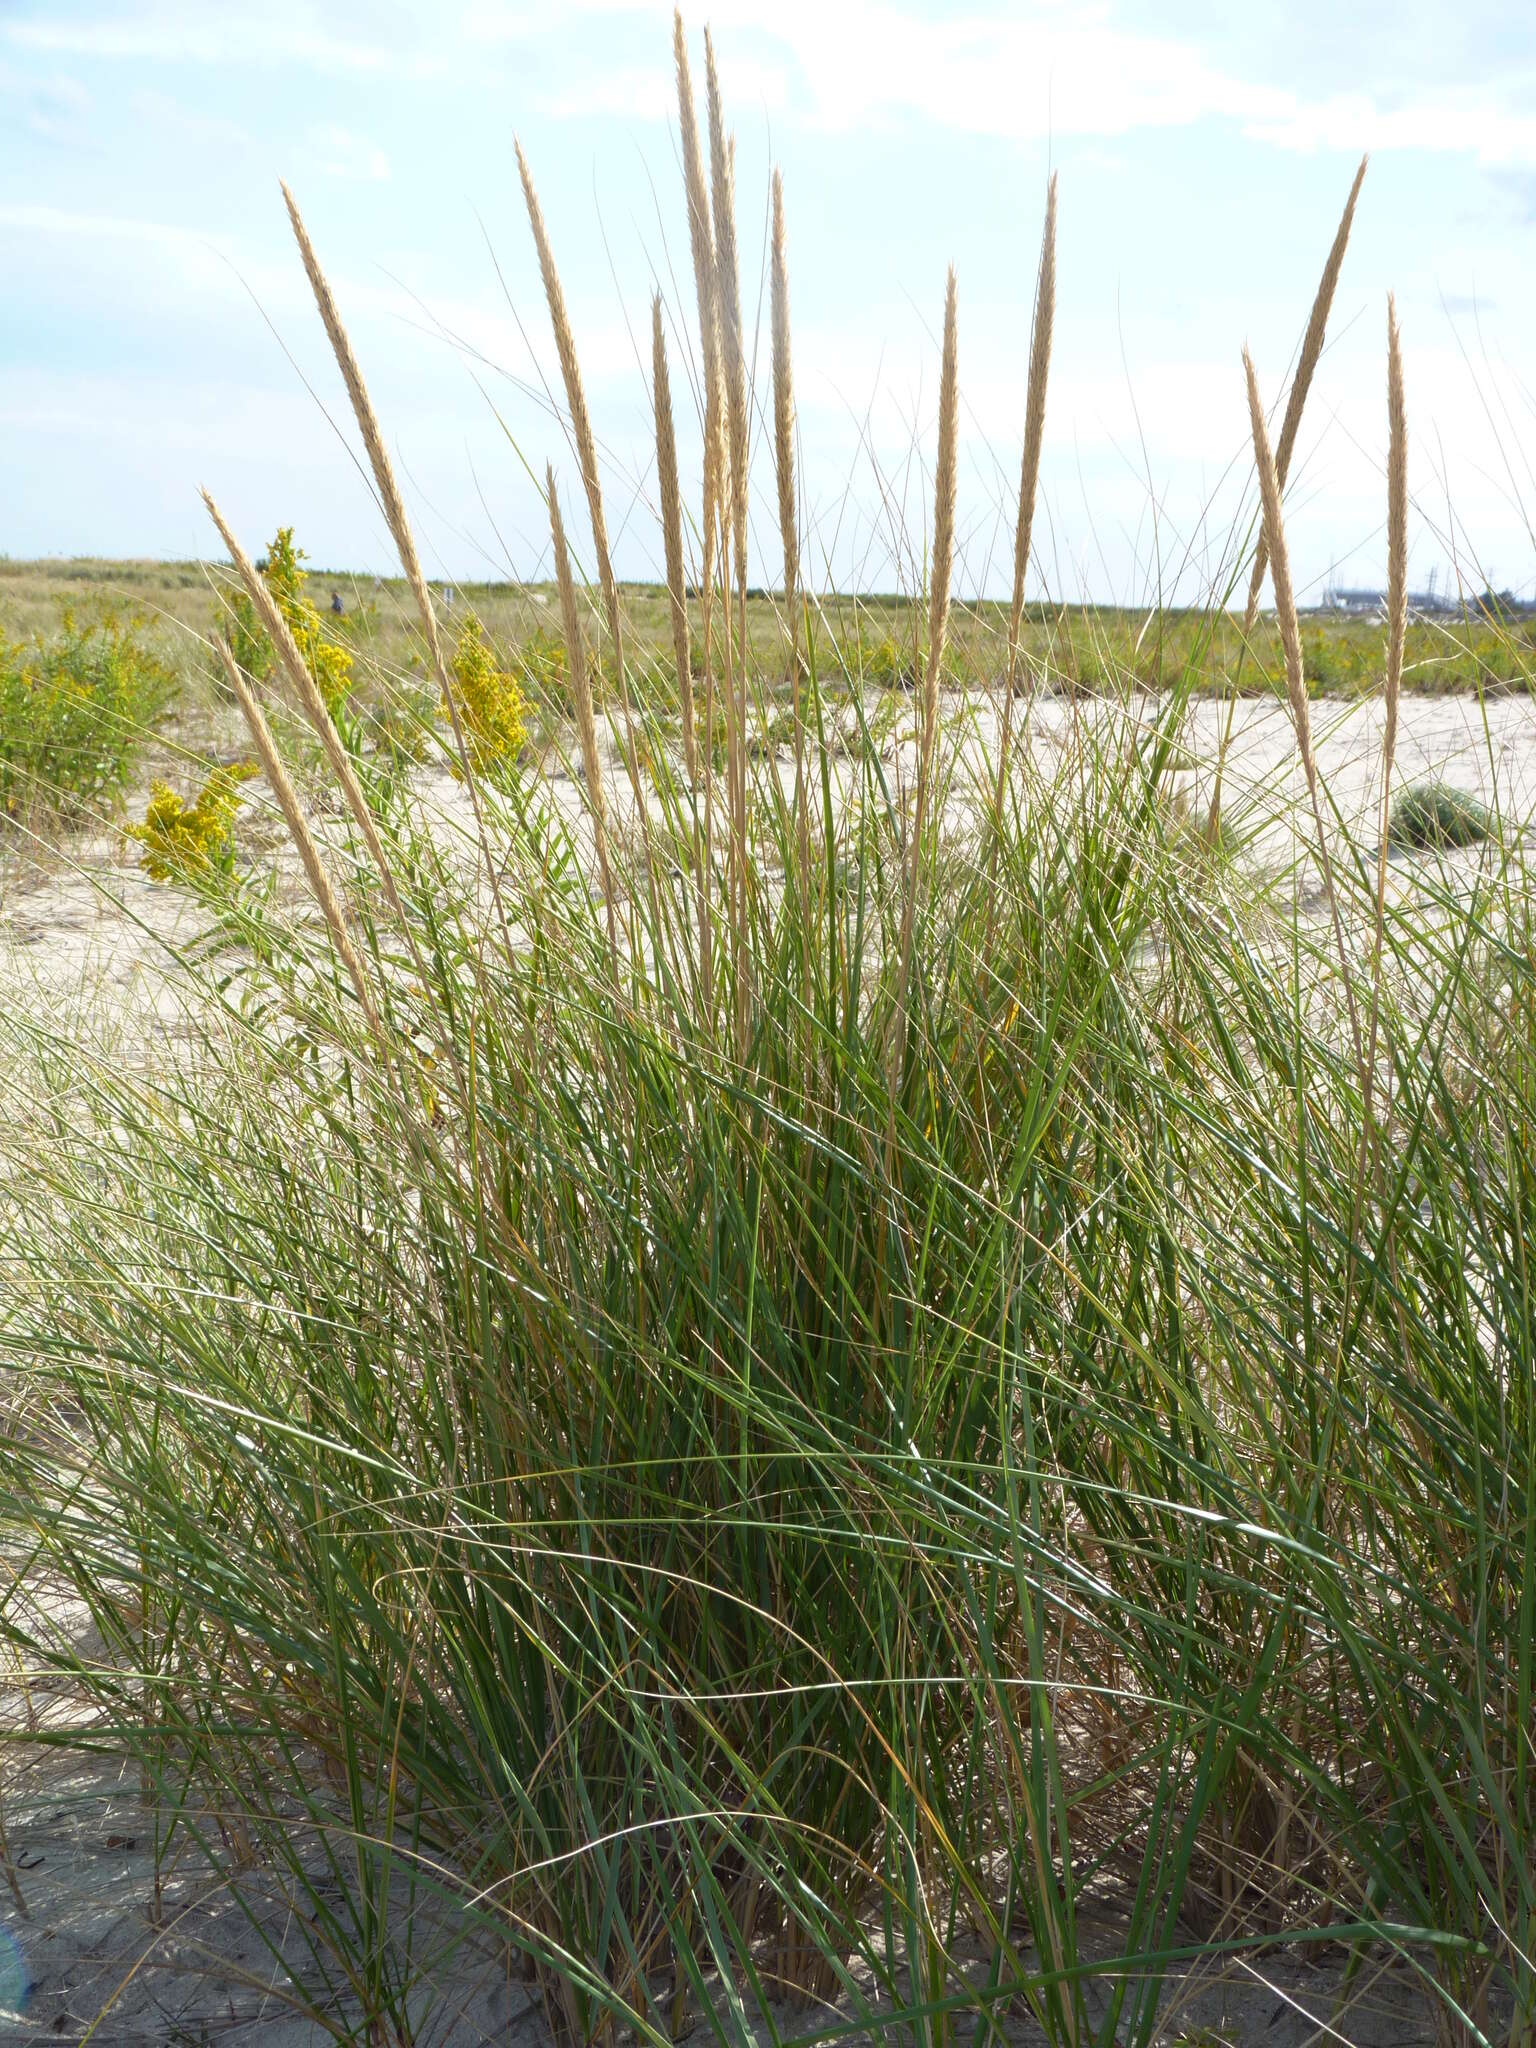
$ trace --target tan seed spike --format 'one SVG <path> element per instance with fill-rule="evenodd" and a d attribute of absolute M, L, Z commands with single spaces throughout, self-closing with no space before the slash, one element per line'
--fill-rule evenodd
<path fill-rule="evenodd" d="M 793 383 L 786 235 L 781 172 L 775 167 L 772 184 L 771 312 L 776 474 L 784 566 L 784 602 L 790 639 L 790 677 L 794 723 L 796 832 L 802 934 L 808 933 L 810 918 L 810 841 L 800 633 L 799 563 L 794 448 L 796 416 Z M 803 981 L 802 998 L 809 1007 L 808 960 L 802 951 Z"/>
<path fill-rule="evenodd" d="M 725 641 L 728 777 L 731 801 L 731 921 L 734 962 L 738 1051 L 744 1054 L 747 1035 L 747 974 L 748 868 L 745 731 L 747 700 L 746 657 L 747 397 L 740 300 L 739 266 L 734 217 L 733 153 L 725 133 L 713 41 L 706 28 L 705 39 L 715 258 L 715 296 L 719 322 L 728 432 L 728 462 L 725 476 L 739 611 L 738 645 L 734 658 L 728 617 Z M 722 504 L 722 560 L 725 556 L 726 505 Z"/>
<path fill-rule="evenodd" d="M 707 28 L 705 34 L 708 114 L 713 198 L 716 291 L 729 430 L 730 508 L 738 582 L 743 592 L 746 586 L 746 543 L 748 415 L 738 253 L 734 215 L 733 151 L 724 131 L 721 97 L 712 39 Z"/>
<path fill-rule="evenodd" d="M 708 191 L 681 12 L 674 15 L 674 53 L 678 86 L 679 122 L 689 220 L 690 244 L 696 284 L 705 394 L 704 487 L 704 537 L 705 564 L 702 583 L 706 608 L 712 579 L 715 524 L 722 499 L 723 438 L 724 432 L 719 311 L 717 302 L 714 243 Z"/>
<path fill-rule="evenodd" d="M 776 469 L 779 517 L 784 557 L 784 600 L 790 631 L 793 669 L 798 674 L 799 613 L 798 608 L 798 542 L 794 455 L 795 413 L 791 345 L 786 240 L 781 172 L 775 168 L 772 181 L 773 216 L 771 274 L 771 309 Z"/>
<path fill-rule="evenodd" d="M 1280 491 L 1284 490 L 1308 393 L 1326 336 L 1327 323 L 1347 247 L 1356 205 L 1368 164 L 1368 156 L 1361 158 L 1314 298 L 1275 451 L 1275 467 Z M 1268 545 L 1262 531 L 1256 552 L 1244 622 L 1244 641 L 1252 631 L 1268 557 Z"/>
<path fill-rule="evenodd" d="M 957 476 L 957 444 L 958 424 L 956 275 L 951 267 L 947 283 L 939 410 L 939 426 L 929 610 L 929 643 L 925 676 L 914 838 L 914 874 L 925 809 L 931 790 L 939 726 L 939 686 L 949 618 Z"/>
<path fill-rule="evenodd" d="M 1353 987 L 1336 897 L 1322 809 L 1322 794 L 1314 749 L 1298 619 L 1285 536 L 1279 482 L 1251 356 L 1245 346 L 1243 354 L 1251 428 L 1263 509 L 1263 528 L 1268 547 L 1285 665 L 1287 690 L 1317 833 L 1319 854 L 1332 920 L 1356 1058 L 1364 1085 L 1363 1048 Z"/>
<path fill-rule="evenodd" d="M 1263 532 L 1273 576 L 1277 620 L 1281 636 L 1288 696 L 1309 790 L 1316 793 L 1317 779 L 1297 613 L 1285 539 L 1278 477 L 1251 357 L 1246 347 L 1243 354 L 1252 435 L 1262 502 Z"/>
<path fill-rule="evenodd" d="M 210 494 L 204 489 L 202 498 L 240 577 L 259 622 L 274 645 L 284 672 L 319 738 L 369 852 L 391 911 L 404 923 L 405 913 L 385 850 L 353 767 L 323 698 L 266 583 L 239 544 Z"/>
<path fill-rule="evenodd" d="M 1385 680 L 1384 783 L 1389 782 L 1395 748 L 1407 618 L 1407 435 L 1401 345 L 1394 298 L 1388 295 L 1388 389 L 1389 411 L 1388 509 L 1388 656 Z"/>
<path fill-rule="evenodd" d="M 923 837 L 937 750 L 940 677 L 949 615 L 957 477 L 958 408 L 956 276 L 951 266 L 947 281 L 939 407 L 939 428 L 930 577 L 929 642 L 925 671 L 914 812 L 899 945 L 893 1027 L 891 1079 L 892 1099 L 887 1151 L 894 1145 L 895 1094 L 903 1066 L 906 1035 L 906 1003 Z"/>
<path fill-rule="evenodd" d="M 349 922 L 334 889 L 281 758 L 269 726 L 228 645 L 220 637 L 217 644 L 227 677 L 244 716 L 264 771 L 281 810 L 312 891 L 329 928 L 338 955 L 346 969 L 373 1034 L 382 1047 L 386 1041 L 369 981 L 351 934 Z"/>
<path fill-rule="evenodd" d="M 673 412 L 659 292 L 653 298 L 653 379 L 659 494 L 674 651 L 683 721 L 685 761 L 690 783 L 697 783 L 697 745 L 691 668 L 692 664 L 683 554 L 683 531 Z"/>
<path fill-rule="evenodd" d="M 714 249 L 709 197 L 680 8 L 674 13 L 674 53 L 678 94 L 680 138 L 698 308 L 705 399 L 700 594 L 702 655 L 705 683 L 705 728 L 708 736 L 704 761 L 704 834 L 703 867 L 706 879 L 714 873 L 714 812 L 713 733 L 715 717 L 715 679 L 711 629 L 716 549 L 724 518 L 725 431 Z M 712 938 L 707 897 L 700 955 L 700 985 L 707 993 L 713 986 Z"/>
<path fill-rule="evenodd" d="M 1276 457 L 1278 485 L 1283 494 L 1305 404 L 1325 337 L 1327 323 L 1351 229 L 1356 204 L 1369 159 L 1362 156 L 1315 295 L 1282 422 Z M 1254 559 L 1238 657 L 1238 669 L 1228 694 L 1227 713 L 1219 746 L 1207 831 L 1213 844 L 1219 840 L 1225 762 L 1234 726 L 1241 663 L 1254 627 L 1268 558 L 1268 541 L 1261 526 Z"/>
<path fill-rule="evenodd" d="M 1372 999 L 1365 1073 L 1365 1125 L 1369 1127 L 1379 1021 L 1391 796 L 1407 618 L 1407 432 L 1401 345 L 1394 298 L 1388 295 L 1388 641 L 1384 688 L 1383 756 L 1376 890 Z"/>
<path fill-rule="evenodd" d="M 1054 320 L 1057 181 L 1054 173 L 1049 182 L 1038 278 L 1031 349 L 1017 519 L 1013 586 L 997 784 L 997 810 L 1000 818 L 1008 774 L 1013 700 L 1016 687 L 1025 589 L 1040 466 Z"/>
<path fill-rule="evenodd" d="M 420 616 L 435 681 L 449 714 L 457 756 L 475 820 L 478 840 L 506 950 L 511 953 L 511 939 L 501 892 L 499 865 L 493 857 L 457 697 L 457 691 L 444 656 L 435 615 L 398 485 L 354 352 L 292 193 L 284 182 L 281 187 L 300 253 L 362 436 L 385 517 Z"/>
<path fill-rule="evenodd" d="M 451 708 L 454 696 L 446 674 L 434 612 L 388 452 L 335 300 L 290 189 L 282 182 L 281 188 L 306 272 L 351 403 L 370 462 L 384 515 L 419 612 L 433 668 Z"/>
<path fill-rule="evenodd" d="M 677 465 L 674 423 L 659 292 L 653 298 L 653 378 L 656 419 L 658 475 L 675 662 L 677 667 L 686 771 L 695 797 L 699 786 L 695 703 L 692 680 L 692 662 L 684 570 L 682 511 Z M 701 984 L 705 977 L 710 945 L 703 851 L 699 841 L 697 809 L 692 811 L 693 859 L 699 928 Z"/>
<path fill-rule="evenodd" d="M 623 677 L 623 652 L 617 588 L 611 561 L 599 478 L 595 443 L 575 346 L 556 265 L 529 167 L 519 141 L 514 144 L 531 226 L 537 250 L 589 512 L 600 583 L 607 612 L 616 672 Z"/>
<path fill-rule="evenodd" d="M 609 856 L 606 802 L 590 674 L 553 469 L 547 468 L 547 499 L 559 597 L 589 805 L 593 816 L 595 845 L 613 958 L 617 965 L 617 933 L 614 886 Z"/>

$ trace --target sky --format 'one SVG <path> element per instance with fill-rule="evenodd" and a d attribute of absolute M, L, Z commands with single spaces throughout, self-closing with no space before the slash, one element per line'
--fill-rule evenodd
<path fill-rule="evenodd" d="M 821 580 L 873 590 L 918 584 L 929 517 L 945 267 L 958 272 L 961 423 L 958 593 L 1008 590 L 1029 340 L 1046 179 L 1059 176 L 1058 306 L 1030 596 L 1138 605 L 1221 596 L 1255 504 L 1240 353 L 1250 345 L 1267 401 L 1278 405 L 1358 155 L 1372 159 L 1292 475 L 1287 530 L 1302 593 L 1384 578 L 1385 298 L 1394 291 L 1404 336 L 1413 501 L 1411 581 L 1536 588 L 1536 11 L 1490 0 L 806 0 L 717 0 L 685 18 L 699 91 L 708 18 L 734 133 L 744 301 L 757 344 L 758 403 L 769 400 L 766 239 L 769 175 L 785 179 L 805 551 Z M 686 492 L 696 499 L 699 437 L 688 396 L 697 347 L 672 79 L 670 6 L 628 0 L 0 0 L 0 554 L 192 557 L 214 553 L 197 487 L 208 486 L 254 552 L 289 523 L 316 564 L 383 571 L 390 550 L 277 189 L 292 185 L 351 332 L 404 486 L 429 574 L 446 579 L 550 573 L 540 479 L 547 459 L 574 486 L 549 324 L 517 176 L 513 137 L 527 150 L 560 266 L 596 428 L 619 574 L 660 577 L 649 384 L 649 295 L 663 294 Z M 770 437 L 754 438 L 751 580 L 779 580 Z"/>

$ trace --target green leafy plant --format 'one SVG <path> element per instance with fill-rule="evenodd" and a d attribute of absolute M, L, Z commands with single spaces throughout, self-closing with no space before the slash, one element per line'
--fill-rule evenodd
<path fill-rule="evenodd" d="M 113 611 L 85 620 L 66 609 L 56 632 L 25 645 L 0 647 L 0 815 L 16 817 L 40 807 L 75 817 L 122 796 L 140 751 L 173 698 L 176 678 L 166 663 L 142 641 L 137 621 Z"/>

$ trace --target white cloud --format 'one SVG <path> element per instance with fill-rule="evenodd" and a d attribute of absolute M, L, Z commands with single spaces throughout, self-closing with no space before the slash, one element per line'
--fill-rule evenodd
<path fill-rule="evenodd" d="M 559 119 L 608 113 L 635 120 L 667 121 L 676 113 L 676 76 L 670 67 L 643 65 L 590 74 L 540 100 L 540 111 Z M 734 59 L 720 62 L 722 96 L 734 106 L 782 110 L 789 102 L 789 85 L 783 66 Z"/>
<path fill-rule="evenodd" d="M 399 21 L 381 22 L 375 35 L 346 37 L 315 27 L 308 10 L 177 4 L 177 0 L 163 0 L 117 17 L 70 21 L 35 13 L 0 22 L 0 38 L 18 50 L 72 55 L 97 60 L 136 60 L 167 64 L 195 63 L 273 68 L 300 65 L 330 72 L 391 74 L 418 77 L 447 69 L 444 55 L 398 34 Z"/>
<path fill-rule="evenodd" d="M 1366 95 L 1352 94 L 1310 104 L 1295 101 L 1287 113 L 1247 121 L 1245 131 L 1255 138 L 1287 149 L 1412 150 L 1466 155 L 1489 167 L 1536 166 L 1536 116 L 1507 109 L 1490 100 L 1424 100 L 1389 109 L 1378 108 Z"/>
<path fill-rule="evenodd" d="M 374 143 L 338 125 L 326 124 L 311 129 L 308 140 L 311 148 L 315 153 L 318 167 L 326 175 L 353 182 L 379 182 L 389 179 L 389 165 L 386 153 Z"/>
<path fill-rule="evenodd" d="M 885 0 L 710 0 L 710 26 L 726 39 L 722 57 L 727 87 L 730 33 L 787 49 L 800 78 L 796 94 L 773 66 L 753 66 L 737 96 L 779 107 L 796 98 L 807 118 L 830 131 L 907 117 L 953 130 L 1025 140 L 1072 136 L 1104 138 L 1216 119 L 1237 123 L 1254 138 L 1290 150 L 1416 149 L 1463 154 L 1497 167 L 1536 164 L 1536 120 L 1494 76 L 1478 94 L 1414 96 L 1387 108 L 1363 92 L 1312 97 L 1293 86 L 1237 75 L 1211 62 L 1192 39 L 1120 26 L 1103 3 L 1069 8 L 1047 0 L 1002 16 L 958 13 L 927 20 Z M 676 105 L 670 68 L 597 68 L 578 86 L 545 102 L 552 113 L 610 111 L 636 118 L 670 119 Z M 472 0 L 459 25 L 470 43 L 533 41 L 549 34 L 558 21 L 509 0 Z M 558 19 L 579 15 L 650 20 L 665 35 L 672 10 L 660 0 L 566 0 Z"/>

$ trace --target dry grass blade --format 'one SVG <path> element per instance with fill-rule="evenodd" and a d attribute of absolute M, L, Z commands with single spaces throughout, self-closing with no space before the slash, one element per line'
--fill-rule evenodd
<path fill-rule="evenodd" d="M 658 479 L 675 664 L 677 672 L 686 769 L 692 794 L 697 797 L 699 769 L 692 662 L 683 551 L 683 529 L 673 412 L 659 292 L 653 298 L 653 383 L 656 424 Z M 699 970 L 702 981 L 706 980 L 710 955 L 709 912 L 703 853 L 699 840 L 697 805 L 691 812 L 694 875 L 699 929 Z"/>
<path fill-rule="evenodd" d="M 1277 621 L 1281 635 L 1287 693 L 1309 791 L 1316 807 L 1320 795 L 1311 730 L 1310 709 L 1305 683 L 1299 624 L 1289 566 L 1277 474 L 1251 356 L 1245 347 L 1243 357 L 1253 442 L 1261 494 L 1264 536 L 1273 571 Z"/>
<path fill-rule="evenodd" d="M 418 609 L 434 672 L 451 707 L 453 699 L 434 612 L 390 459 L 353 351 L 332 292 L 291 191 L 284 182 L 281 189 L 306 272 L 353 409 L 374 476 L 383 511 Z"/>
<path fill-rule="evenodd" d="M 1389 783 L 1395 749 L 1407 619 L 1407 436 L 1401 346 L 1394 298 L 1388 297 L 1388 377 L 1389 423 L 1388 504 L 1388 655 L 1385 682 L 1384 783 Z"/>
<path fill-rule="evenodd" d="M 1053 173 L 1049 183 L 1038 279 L 1030 360 L 1024 441 L 1022 450 L 1014 564 L 1014 575 L 999 752 L 996 806 L 999 817 L 1008 775 L 1013 701 L 1016 688 L 1025 589 L 1041 455 L 1054 320 L 1057 181 Z"/>
<path fill-rule="evenodd" d="M 614 886 L 608 844 L 607 809 L 590 673 L 552 465 L 547 470 L 547 499 L 558 591 L 589 807 L 593 817 L 595 846 L 612 954 L 617 964 L 617 933 Z"/>
<path fill-rule="evenodd" d="M 387 855 L 353 767 L 321 694 L 266 583 L 239 544 L 210 494 L 204 489 L 202 498 L 240 577 L 261 626 L 272 641 L 283 668 L 305 712 L 318 735 L 372 859 L 390 909 L 404 923 L 405 913 Z"/>
<path fill-rule="evenodd" d="M 545 223 L 525 155 L 518 141 L 515 147 L 530 223 L 536 245 L 589 512 L 600 585 L 607 613 L 616 672 L 623 677 L 623 646 L 616 580 L 611 561 L 593 433 L 571 327 Z"/>
<path fill-rule="evenodd" d="M 673 411 L 662 318 L 660 293 L 653 297 L 653 380 L 659 495 L 674 652 L 683 725 L 685 761 L 690 783 L 696 786 L 698 769 L 690 639 L 683 554 L 683 530 Z"/>
<path fill-rule="evenodd" d="M 336 950 L 348 973 L 370 1027 L 381 1048 L 386 1046 L 383 1028 L 363 964 L 352 937 L 349 922 L 327 872 L 262 711 L 226 643 L 221 638 L 216 641 L 227 678 L 242 711 L 264 771 L 281 810 L 312 891 L 328 925 Z"/>

